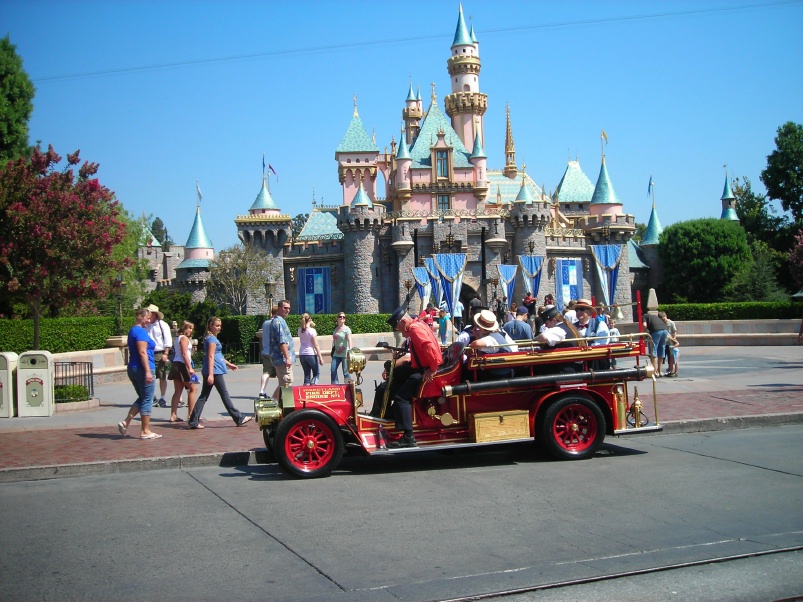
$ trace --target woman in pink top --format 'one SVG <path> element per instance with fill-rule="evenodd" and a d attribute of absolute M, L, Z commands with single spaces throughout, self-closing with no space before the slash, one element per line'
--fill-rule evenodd
<path fill-rule="evenodd" d="M 317 333 L 314 327 L 314 323 L 308 313 L 303 313 L 301 325 L 298 330 L 299 342 L 299 357 L 304 375 L 304 385 L 317 384 L 319 376 L 319 365 L 323 364 L 321 353 L 317 341 Z"/>

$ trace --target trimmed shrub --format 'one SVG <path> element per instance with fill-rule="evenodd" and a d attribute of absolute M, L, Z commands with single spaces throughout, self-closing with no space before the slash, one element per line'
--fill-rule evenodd
<path fill-rule="evenodd" d="M 658 309 L 666 312 L 667 316 L 674 321 L 748 320 L 765 319 L 800 319 L 803 304 L 792 302 L 721 302 L 712 303 L 661 304 Z"/>

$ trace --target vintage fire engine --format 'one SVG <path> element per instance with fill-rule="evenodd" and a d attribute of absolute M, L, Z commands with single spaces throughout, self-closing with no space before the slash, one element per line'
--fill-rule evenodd
<path fill-rule="evenodd" d="M 444 350 L 444 362 L 431 381 L 423 384 L 412 402 L 414 434 L 418 447 L 388 448 L 388 443 L 402 436 L 393 421 L 371 416 L 363 406 L 360 375 L 366 361 L 359 349 L 350 350 L 348 369 L 357 378 L 344 385 L 308 385 L 282 389 L 281 399 L 255 399 L 255 414 L 265 442 L 285 472 L 301 478 L 327 477 L 339 464 L 345 451 L 364 455 L 405 454 L 534 441 L 558 458 L 569 460 L 590 458 L 607 436 L 660 431 L 653 368 L 646 356 L 646 333 L 622 336 L 617 342 L 591 347 L 585 339 L 573 341 L 574 347 L 548 349 L 526 342 L 516 352 L 474 355 L 459 342 L 453 343 Z M 652 379 L 654 403 L 652 421 L 647 417 L 636 387 L 630 384 Z M 512 377 L 486 381 L 484 370 L 510 368 Z M 615 359 L 618 369 L 592 369 L 609 363 Z M 395 358 L 405 351 L 385 345 Z"/>

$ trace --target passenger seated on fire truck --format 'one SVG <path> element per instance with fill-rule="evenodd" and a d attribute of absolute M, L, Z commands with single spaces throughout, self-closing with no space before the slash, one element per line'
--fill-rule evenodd
<path fill-rule="evenodd" d="M 468 345 L 477 355 L 485 355 L 518 351 L 518 347 L 510 336 L 500 329 L 496 316 L 490 310 L 483 310 L 473 316 L 477 338 Z M 497 368 L 495 369 L 483 369 L 478 371 L 479 380 L 489 380 L 513 377 L 513 371 L 509 368 Z"/>
<path fill-rule="evenodd" d="M 560 311 L 555 306 L 549 305 L 538 315 L 545 323 L 541 333 L 535 337 L 534 341 L 548 347 L 559 348 L 567 348 L 580 346 L 577 341 L 566 341 L 566 339 L 578 339 L 582 338 L 574 326 L 563 321 Z M 564 362 L 559 364 L 545 365 L 537 372 L 540 374 L 565 372 L 569 373 L 580 371 L 582 367 L 582 362 Z"/>

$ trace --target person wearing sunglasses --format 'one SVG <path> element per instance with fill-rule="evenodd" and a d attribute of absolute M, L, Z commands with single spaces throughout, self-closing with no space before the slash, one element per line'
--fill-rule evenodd
<path fill-rule="evenodd" d="M 346 315 L 341 312 L 337 317 L 337 324 L 333 332 L 332 362 L 331 365 L 331 384 L 339 384 L 338 377 L 338 367 L 342 367 L 344 381 L 348 379 L 346 358 L 348 353 L 352 346 L 351 330 L 346 324 Z"/>

